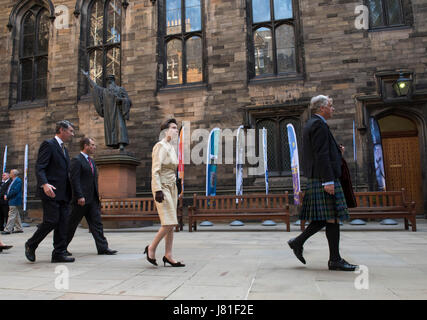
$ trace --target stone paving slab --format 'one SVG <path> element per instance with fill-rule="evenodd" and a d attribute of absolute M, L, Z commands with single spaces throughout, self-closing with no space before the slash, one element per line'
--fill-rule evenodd
<path fill-rule="evenodd" d="M 427 299 L 427 220 L 418 218 L 418 232 L 405 231 L 401 219 L 398 226 L 382 226 L 377 222 L 370 222 L 362 227 L 343 224 L 341 236 L 341 255 L 350 262 L 366 266 L 368 271 L 369 289 L 356 289 L 355 282 L 362 273 L 329 271 L 327 267 L 329 252 L 324 231 L 319 232 L 306 242 L 303 252 L 308 264 L 303 265 L 296 259 L 286 242 L 300 233 L 299 227 L 292 225 L 291 232 L 283 232 L 285 225 L 280 223 L 273 227 L 264 227 L 257 223 L 247 223 L 242 227 L 231 227 L 227 224 L 216 223 L 213 227 L 200 227 L 198 232 L 188 233 L 188 226 L 181 232 L 174 234 L 174 257 L 188 265 L 183 268 L 164 267 L 162 261 L 164 243 L 160 244 L 156 256 L 159 266 L 153 266 L 146 261 L 143 251 L 146 245 L 151 242 L 159 226 L 105 231 L 110 247 L 120 252 L 114 256 L 97 255 L 94 242 L 88 230 L 79 227 L 69 249 L 77 260 L 74 264 L 50 264 L 53 238 L 51 233 L 41 244 L 36 252 L 36 263 L 28 262 L 24 254 L 24 242 L 35 232 L 35 225 L 24 229 L 25 233 L 2 236 L 2 241 L 15 247 L 0 254 L 0 300 L 24 300 L 28 299 L 51 300 L 160 300 L 164 299 L 175 300 L 245 300 L 258 299 L 262 300 L 303 299 L 323 300 L 346 299 L 350 300 L 361 299 Z M 55 288 L 65 266 L 68 273 L 68 287 Z"/>

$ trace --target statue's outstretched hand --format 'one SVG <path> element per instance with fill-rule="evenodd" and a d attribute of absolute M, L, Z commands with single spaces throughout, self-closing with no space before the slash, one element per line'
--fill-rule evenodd
<path fill-rule="evenodd" d="M 89 76 L 88 72 L 84 71 L 82 68 L 81 71 L 84 75 L 88 77 Z"/>

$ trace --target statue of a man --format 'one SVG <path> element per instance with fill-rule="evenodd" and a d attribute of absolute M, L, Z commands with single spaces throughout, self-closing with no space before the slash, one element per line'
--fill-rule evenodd
<path fill-rule="evenodd" d="M 86 77 L 88 79 L 92 94 L 96 111 L 100 116 L 104 118 L 104 124 L 105 142 L 106 146 L 111 147 L 115 149 L 119 148 L 122 152 L 125 146 L 129 144 L 128 135 L 125 120 L 129 120 L 129 113 L 132 103 L 125 89 L 116 85 L 114 75 L 107 75 L 107 87 L 105 88 L 97 85 L 90 77 L 88 73 L 83 70 L 81 71 Z"/>

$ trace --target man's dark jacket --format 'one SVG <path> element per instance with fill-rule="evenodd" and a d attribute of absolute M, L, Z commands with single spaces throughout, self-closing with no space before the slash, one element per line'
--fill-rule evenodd
<path fill-rule="evenodd" d="M 81 153 L 75 157 L 71 161 L 70 176 L 72 187 L 72 194 L 73 192 L 72 202 L 77 203 L 78 198 L 85 198 L 85 203 L 88 204 L 94 201 L 99 201 L 98 186 L 98 174 L 96 166 L 92 158 L 92 164 L 94 169 L 94 173 L 92 173 L 92 169 L 88 161 Z"/>
<path fill-rule="evenodd" d="M 54 137 L 53 139 L 47 140 L 42 143 L 39 149 L 36 165 L 37 189 L 38 196 L 43 200 L 52 200 L 69 202 L 71 199 L 71 186 L 69 176 L 69 168 L 70 162 L 67 149 L 65 149 L 65 155 L 57 140 Z M 46 183 L 53 185 L 56 188 L 55 193 L 55 197 L 53 198 L 48 197 L 44 192 L 41 186 Z"/>
<path fill-rule="evenodd" d="M 305 125 L 303 131 L 303 160 L 305 173 L 308 178 L 320 179 L 322 183 L 335 180 L 341 177 L 341 173 L 342 155 L 338 145 L 329 129 L 328 125 L 317 115 L 314 115 Z"/>

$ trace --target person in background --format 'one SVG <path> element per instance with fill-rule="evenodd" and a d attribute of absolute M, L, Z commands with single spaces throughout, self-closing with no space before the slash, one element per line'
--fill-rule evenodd
<path fill-rule="evenodd" d="M 4 197 L 6 193 L 11 182 L 11 180 L 9 176 L 9 173 L 5 172 L 2 175 L 2 181 L 0 187 L 0 231 L 4 231 L 4 228 L 7 222 L 9 209 L 8 200 L 4 200 Z"/>
<path fill-rule="evenodd" d="M 23 201 L 22 196 L 22 181 L 19 177 L 19 171 L 16 169 L 12 169 L 10 172 L 10 179 L 12 180 L 5 195 L 3 200 L 8 201 L 9 206 L 9 210 L 8 219 L 6 226 L 2 234 L 5 235 L 13 233 L 22 233 L 23 231 L 20 214 L 22 206 Z"/>

